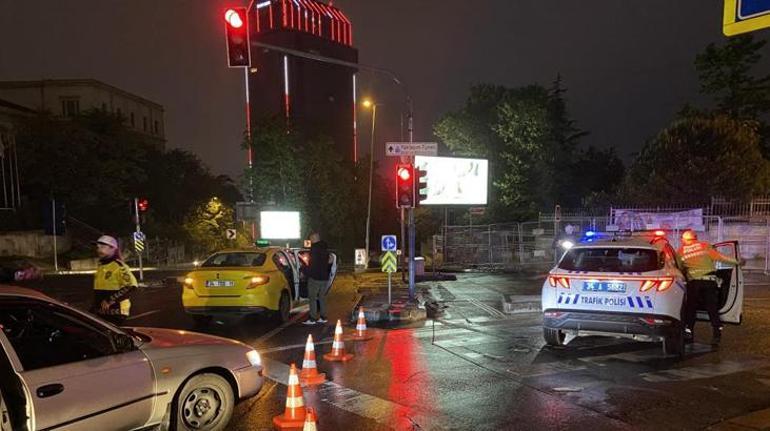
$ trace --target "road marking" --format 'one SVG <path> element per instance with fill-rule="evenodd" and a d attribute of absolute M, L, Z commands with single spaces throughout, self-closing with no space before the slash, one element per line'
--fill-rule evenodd
<path fill-rule="evenodd" d="M 454 420 L 446 416 L 443 421 L 438 418 L 408 406 L 397 403 L 351 389 L 333 382 L 327 382 L 318 386 L 317 393 L 321 400 L 347 412 L 369 419 L 393 429 L 449 429 Z M 267 358 L 262 358 L 266 377 L 284 385 L 288 385 L 289 365 Z M 414 427 L 416 423 L 418 427 Z"/>
<path fill-rule="evenodd" d="M 282 346 L 273 348 L 265 349 L 259 349 L 259 354 L 263 354 L 275 352 L 296 349 L 301 348 L 305 349 L 306 345 L 304 342 L 303 344 L 299 344 Z M 315 341 L 314 344 L 316 346 L 321 345 L 332 344 L 334 339 L 328 339 L 330 340 L 319 341 Z"/>
<path fill-rule="evenodd" d="M 143 313 L 141 313 L 137 315 L 131 316 L 125 319 L 126 321 L 131 320 L 137 319 L 143 317 L 157 313 L 161 311 L 162 310 L 154 310 Z"/>
<path fill-rule="evenodd" d="M 657 383 L 660 382 L 669 382 L 711 378 L 746 371 L 768 365 L 767 361 L 761 360 L 733 361 L 729 360 L 714 364 L 708 364 L 654 372 L 640 374 L 644 381 Z"/>

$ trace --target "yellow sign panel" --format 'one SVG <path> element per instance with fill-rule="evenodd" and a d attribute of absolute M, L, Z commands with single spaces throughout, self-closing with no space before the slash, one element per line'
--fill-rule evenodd
<path fill-rule="evenodd" d="M 723 27 L 723 33 L 727 36 L 732 36 L 770 27 L 770 1 L 766 0 L 725 0 L 724 4 Z"/>
<path fill-rule="evenodd" d="M 397 271 L 397 265 L 396 256 L 394 252 L 389 251 L 383 253 L 381 260 L 381 264 L 382 272 L 392 273 Z"/>

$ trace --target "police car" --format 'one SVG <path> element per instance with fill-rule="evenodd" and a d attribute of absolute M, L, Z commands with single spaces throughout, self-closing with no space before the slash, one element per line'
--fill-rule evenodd
<path fill-rule="evenodd" d="M 544 315 L 544 339 L 549 346 L 560 346 L 565 344 L 566 335 L 606 335 L 627 337 L 642 341 L 662 342 L 664 354 L 682 356 L 684 349 L 683 305 L 686 293 L 686 281 L 674 249 L 667 239 L 664 231 L 626 234 L 601 234 L 587 231 L 582 240 L 567 250 L 555 268 L 551 270 L 542 287 L 542 308 Z M 720 282 L 720 315 L 723 323 L 740 324 L 743 301 L 743 276 L 740 266 L 719 265 L 716 275 Z M 740 260 L 737 240 L 713 245 L 720 252 Z M 708 320 L 705 311 L 698 310 L 698 320 Z"/>

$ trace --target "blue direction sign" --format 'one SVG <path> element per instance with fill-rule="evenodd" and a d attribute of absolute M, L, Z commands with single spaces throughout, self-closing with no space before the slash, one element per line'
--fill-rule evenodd
<path fill-rule="evenodd" d="M 144 241 L 146 240 L 146 236 L 143 232 L 139 231 L 133 233 L 133 237 L 135 241 Z"/>
<path fill-rule="evenodd" d="M 397 240 L 395 235 L 383 235 L 381 239 L 381 251 L 396 251 L 397 247 Z"/>
<path fill-rule="evenodd" d="M 770 27 L 770 0 L 725 0 L 724 5 L 723 29 L 724 35 L 731 36 Z"/>

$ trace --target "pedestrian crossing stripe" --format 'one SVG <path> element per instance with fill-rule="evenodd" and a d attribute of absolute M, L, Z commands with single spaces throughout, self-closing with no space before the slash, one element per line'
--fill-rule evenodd
<path fill-rule="evenodd" d="M 389 251 L 384 253 L 381 260 L 381 264 L 382 272 L 390 273 L 398 271 L 397 270 L 396 255 L 393 251 Z"/>

